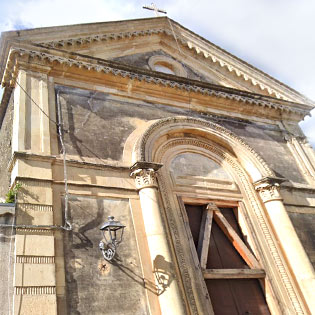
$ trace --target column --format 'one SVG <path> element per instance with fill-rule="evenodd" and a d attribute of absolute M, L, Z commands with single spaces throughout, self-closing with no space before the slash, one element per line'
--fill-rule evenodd
<path fill-rule="evenodd" d="M 27 90 L 27 76 L 26 71 L 20 70 L 17 78 L 18 86 L 17 84 L 14 90 L 14 117 L 13 122 L 12 145 L 12 151 L 25 151 L 26 131 L 26 110 L 27 96 L 22 89 Z"/>
<path fill-rule="evenodd" d="M 182 298 L 176 277 L 176 270 L 175 265 L 172 259 L 171 251 L 167 237 L 167 232 L 162 220 L 161 208 L 159 204 L 159 195 L 156 174 L 157 170 L 163 165 L 160 164 L 144 162 L 136 162 L 131 169 L 131 176 L 135 178 L 136 186 L 139 191 L 139 195 L 147 240 L 155 279 L 156 279 L 157 291 L 162 314 L 186 314 L 183 303 Z"/>
<path fill-rule="evenodd" d="M 285 208 L 282 201 L 282 198 L 279 191 L 280 185 L 284 180 L 279 178 L 266 177 L 254 183 L 254 187 L 259 194 L 265 206 L 266 210 L 274 231 L 287 259 L 287 262 L 296 278 L 298 284 L 305 300 L 311 312 L 315 312 L 315 305 L 313 296 L 315 284 L 315 275 L 314 270 L 297 235 Z"/>

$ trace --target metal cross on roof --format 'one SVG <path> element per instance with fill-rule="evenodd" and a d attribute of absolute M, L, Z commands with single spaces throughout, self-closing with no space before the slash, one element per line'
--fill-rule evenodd
<path fill-rule="evenodd" d="M 168 13 L 164 10 L 156 8 L 158 7 L 153 3 L 152 2 L 150 6 L 145 5 L 145 6 L 142 7 L 145 9 L 146 9 L 150 10 L 155 11 L 156 16 L 158 17 L 160 15 L 158 14 L 159 12 L 162 13 L 166 14 Z"/>

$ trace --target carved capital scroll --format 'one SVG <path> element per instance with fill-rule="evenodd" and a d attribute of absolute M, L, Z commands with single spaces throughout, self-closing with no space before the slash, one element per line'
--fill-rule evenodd
<path fill-rule="evenodd" d="M 261 198 L 264 203 L 275 200 L 282 200 L 282 198 L 280 194 L 280 184 L 286 180 L 284 178 L 272 177 L 266 177 L 253 183 L 254 184 L 255 190 L 258 191 Z"/>
<path fill-rule="evenodd" d="M 162 164 L 145 162 L 137 162 L 130 168 L 131 170 L 130 176 L 134 178 L 135 180 L 136 188 L 139 190 L 145 188 L 154 187 L 158 187 L 157 183 L 156 174 L 158 169 L 162 167 Z"/>

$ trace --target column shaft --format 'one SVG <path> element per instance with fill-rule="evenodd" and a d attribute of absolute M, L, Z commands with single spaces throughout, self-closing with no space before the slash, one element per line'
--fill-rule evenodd
<path fill-rule="evenodd" d="M 255 185 L 260 194 L 261 198 L 264 203 L 269 218 L 274 228 L 274 231 L 287 259 L 287 262 L 290 267 L 305 300 L 312 314 L 315 313 L 315 302 L 314 298 L 315 278 L 314 270 L 306 253 L 298 237 L 294 227 L 288 215 L 279 192 L 279 184 L 271 184 L 262 181 Z"/>
<path fill-rule="evenodd" d="M 139 188 L 139 194 L 143 217 L 146 235 L 152 263 L 152 266 L 158 289 L 159 299 L 161 311 L 163 315 L 170 314 L 185 314 L 185 311 L 179 287 L 176 277 L 176 269 L 172 260 L 172 256 L 170 246 L 167 237 L 166 229 L 163 223 L 159 201 L 158 189 L 157 187 L 154 170 L 144 170 L 142 169 L 132 173 L 135 175 L 137 187 Z"/>

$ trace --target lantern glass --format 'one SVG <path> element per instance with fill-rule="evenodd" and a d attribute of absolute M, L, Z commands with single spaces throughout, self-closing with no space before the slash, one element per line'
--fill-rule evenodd
<path fill-rule="evenodd" d="M 104 238 L 107 244 L 110 244 L 116 246 L 120 243 L 122 242 L 123 234 L 125 226 L 118 221 L 114 221 L 114 217 L 109 215 L 108 220 L 108 221 L 104 223 L 104 225 L 100 228 L 103 233 Z"/>

